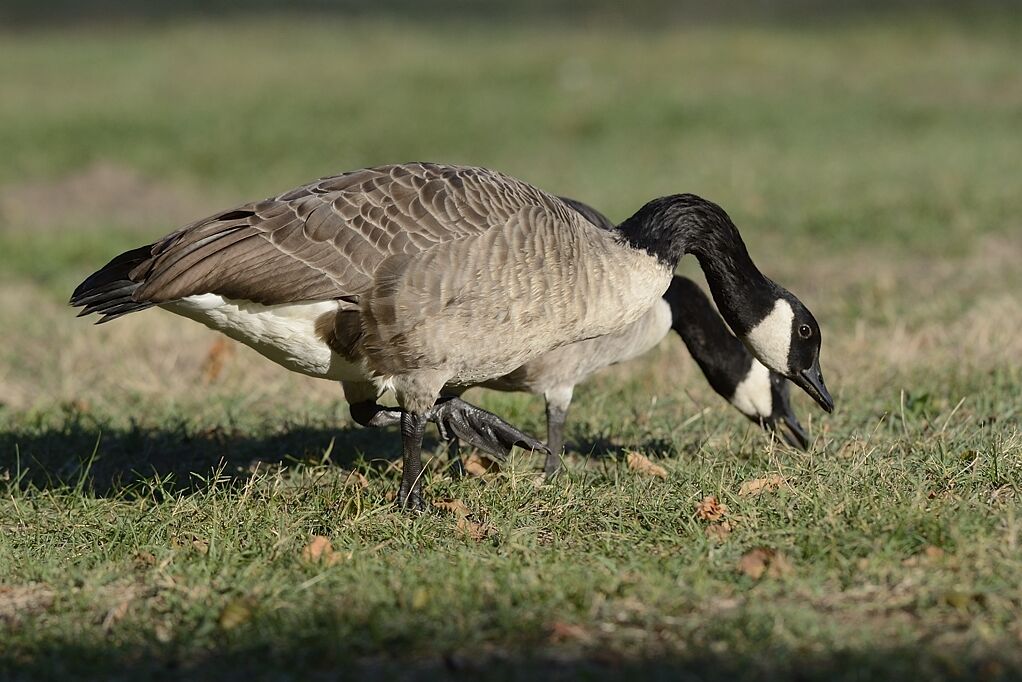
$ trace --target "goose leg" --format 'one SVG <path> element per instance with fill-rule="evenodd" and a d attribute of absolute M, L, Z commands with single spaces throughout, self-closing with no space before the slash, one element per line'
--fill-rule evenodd
<path fill-rule="evenodd" d="M 402 479 L 398 494 L 397 501 L 400 508 L 421 512 L 425 510 L 421 487 L 422 470 L 421 455 L 422 443 L 427 417 L 423 414 L 405 411 L 400 416 L 403 452 L 403 462 Z"/>
<path fill-rule="evenodd" d="M 544 470 L 548 480 L 556 476 L 560 471 L 564 442 L 564 429 L 569 406 L 571 402 L 573 393 L 573 386 L 561 386 L 546 392 L 545 391 L 547 424 L 547 445 L 548 451 L 545 462 Z"/>

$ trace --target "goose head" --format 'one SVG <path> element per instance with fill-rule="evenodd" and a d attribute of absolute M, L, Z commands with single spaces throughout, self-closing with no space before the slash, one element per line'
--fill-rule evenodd
<path fill-rule="evenodd" d="M 792 294 L 775 285 L 777 292 L 772 303 L 759 320 L 748 326 L 742 337 L 748 348 L 759 361 L 772 371 L 785 377 L 805 391 L 827 412 L 833 412 L 834 402 L 825 384 L 820 365 L 821 333 L 819 325 L 808 309 Z"/>

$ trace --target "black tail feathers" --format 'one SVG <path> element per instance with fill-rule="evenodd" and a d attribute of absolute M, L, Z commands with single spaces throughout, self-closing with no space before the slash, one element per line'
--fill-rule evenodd
<path fill-rule="evenodd" d="M 90 276 L 75 289 L 70 300 L 70 306 L 83 308 L 79 316 L 96 313 L 102 316 L 98 323 L 104 323 L 128 313 L 145 309 L 155 305 L 151 302 L 133 300 L 132 294 L 142 285 L 129 279 L 129 273 L 137 266 L 152 257 L 152 245 L 147 245 L 118 255 L 102 268 Z"/>

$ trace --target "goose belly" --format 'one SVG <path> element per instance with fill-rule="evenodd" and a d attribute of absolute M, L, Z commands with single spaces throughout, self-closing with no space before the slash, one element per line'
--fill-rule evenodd
<path fill-rule="evenodd" d="M 583 381 L 591 374 L 604 368 L 642 355 L 660 343 L 670 330 L 672 320 L 670 308 L 667 302 L 661 298 L 640 318 L 619 332 L 561 346 L 529 361 L 509 374 L 483 383 L 485 387 L 502 391 L 519 391 L 535 393 L 544 393 L 558 386 L 574 385 Z"/>
<path fill-rule="evenodd" d="M 233 300 L 214 294 L 203 294 L 188 297 L 159 306 L 169 311 L 196 321 L 250 347 L 268 359 L 290 370 L 313 377 L 334 380 L 357 380 L 366 377 L 365 366 L 359 362 L 350 362 L 332 351 L 316 332 L 316 320 L 323 315 L 338 311 L 338 303 L 333 301 L 287 304 L 267 306 L 247 301 Z"/>

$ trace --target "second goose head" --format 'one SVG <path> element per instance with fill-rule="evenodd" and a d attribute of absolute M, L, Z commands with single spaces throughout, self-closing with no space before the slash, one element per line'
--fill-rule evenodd
<path fill-rule="evenodd" d="M 809 440 L 791 405 L 788 381 L 783 376 L 768 369 L 750 353 L 746 346 L 730 332 L 699 285 L 686 277 L 675 275 L 664 297 L 671 309 L 673 329 L 677 332 L 712 387 L 743 415 L 763 428 L 775 432 L 791 446 L 804 450 L 808 448 Z"/>
<path fill-rule="evenodd" d="M 619 227 L 622 238 L 635 248 L 644 250 L 672 267 L 688 252 L 698 259 L 720 313 L 753 355 L 769 369 L 789 379 L 809 394 L 825 411 L 832 412 L 834 404 L 824 382 L 819 362 L 821 342 L 820 328 L 812 314 L 794 295 L 762 274 L 753 262 L 736 226 L 725 211 L 716 204 L 691 194 L 678 194 L 650 201 Z"/>

